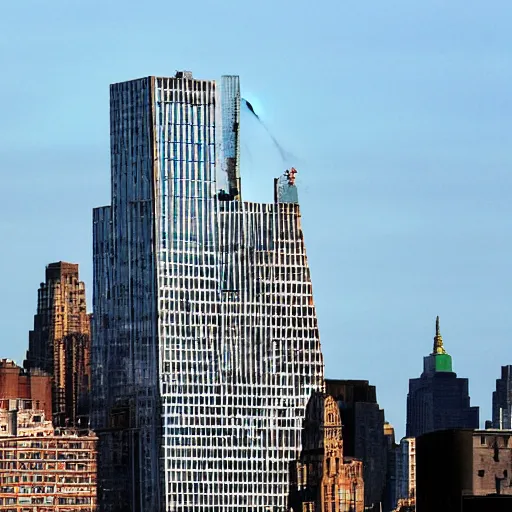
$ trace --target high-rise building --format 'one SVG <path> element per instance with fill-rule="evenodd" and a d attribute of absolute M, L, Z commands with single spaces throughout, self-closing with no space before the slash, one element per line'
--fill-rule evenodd
<path fill-rule="evenodd" d="M 276 181 L 274 204 L 242 202 L 238 159 L 240 107 L 239 77 L 223 77 L 220 91 L 215 81 L 193 79 L 191 72 L 180 72 L 171 78 L 148 77 L 110 86 L 112 205 L 94 210 L 93 402 L 92 422 L 99 435 L 100 504 L 105 511 L 255 511 L 283 509 L 287 505 L 290 462 L 300 455 L 302 421 L 311 392 L 323 389 L 323 362 L 293 170 Z"/>
<path fill-rule="evenodd" d="M 439 325 L 439 316 L 436 320 L 436 333 L 432 353 L 424 358 L 424 370 L 419 378 L 409 380 L 409 391 L 407 399 L 407 418 L 406 437 L 417 437 L 425 433 L 438 430 L 454 428 L 479 428 L 479 408 L 470 406 L 469 387 L 468 378 L 458 378 L 452 369 L 452 357 L 445 351 Z"/>
<path fill-rule="evenodd" d="M 397 477 L 396 481 L 397 487 L 396 493 L 397 499 L 404 503 L 413 504 L 415 503 L 416 493 L 416 449 L 415 438 L 403 438 L 400 443 L 398 450 L 396 461 L 397 465 Z"/>
<path fill-rule="evenodd" d="M 385 490 L 387 469 L 387 440 L 384 435 L 385 413 L 379 406 L 376 396 L 376 387 L 371 385 L 366 380 L 340 380 L 326 379 L 326 392 L 334 397 L 339 407 L 343 429 L 344 451 L 345 455 L 363 460 L 363 465 L 365 488 L 365 510 L 380 510 Z"/>
<path fill-rule="evenodd" d="M 496 391 L 493 392 L 492 413 L 492 428 L 497 429 L 512 429 L 512 366 L 508 365 L 501 368 L 501 378 L 496 380 Z"/>
<path fill-rule="evenodd" d="M 46 268 L 46 281 L 39 286 L 37 312 L 34 318 L 34 327 L 29 336 L 29 348 L 24 364 L 25 368 L 30 370 L 37 369 L 43 371 L 52 376 L 53 418 L 55 426 L 80 426 L 87 428 L 88 421 L 90 381 L 90 320 L 86 310 L 85 284 L 79 280 L 79 269 L 77 264 L 59 262 L 49 264 Z"/>
<path fill-rule="evenodd" d="M 385 422 L 384 427 L 384 436 L 386 444 L 386 450 L 387 454 L 386 459 L 387 463 L 386 472 L 386 480 L 382 503 L 382 512 L 391 512 L 396 506 L 397 502 L 396 487 L 397 470 L 396 466 L 399 447 L 396 443 L 394 427 L 389 422 Z"/>

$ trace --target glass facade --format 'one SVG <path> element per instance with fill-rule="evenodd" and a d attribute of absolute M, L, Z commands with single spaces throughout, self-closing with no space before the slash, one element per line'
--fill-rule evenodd
<path fill-rule="evenodd" d="M 254 511 L 282 509 L 287 505 L 290 463 L 300 454 L 302 420 L 310 393 L 323 388 L 323 365 L 311 284 L 293 181 L 280 182 L 281 191 L 274 204 L 245 203 L 240 201 L 239 156 L 239 77 L 224 77 L 220 94 L 214 81 L 195 80 L 187 71 L 170 78 L 151 77 L 111 86 L 112 205 L 94 210 L 93 423 L 99 435 L 99 501 L 104 510 L 164 511 Z M 219 194 L 218 171 L 226 172 L 229 190 Z"/>

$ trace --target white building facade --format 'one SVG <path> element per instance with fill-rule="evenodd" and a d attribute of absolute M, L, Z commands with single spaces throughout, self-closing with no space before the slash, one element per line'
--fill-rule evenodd
<path fill-rule="evenodd" d="M 223 77 L 221 91 L 214 81 L 197 80 L 187 71 L 170 78 L 149 77 L 111 86 L 111 127 L 112 205 L 94 210 L 94 307 L 92 333 L 93 383 L 92 422 L 99 435 L 99 503 L 103 510 L 206 512 L 284 510 L 289 492 L 289 464 L 300 455 L 302 422 L 309 396 L 323 387 L 323 361 L 293 171 L 275 181 L 275 204 L 242 202 L 239 168 L 240 91 L 238 77 Z"/>

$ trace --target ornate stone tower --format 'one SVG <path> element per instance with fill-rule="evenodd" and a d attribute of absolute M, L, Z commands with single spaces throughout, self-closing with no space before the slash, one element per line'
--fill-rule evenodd
<path fill-rule="evenodd" d="M 34 328 L 29 335 L 29 349 L 23 366 L 27 369 L 39 369 L 52 376 L 52 400 L 53 418 L 55 426 L 78 426 L 87 427 L 88 419 L 88 398 L 90 387 L 90 318 L 86 311 L 85 285 L 79 278 L 79 269 L 78 264 L 59 262 L 49 264 L 46 269 L 46 281 L 39 286 L 37 313 L 34 318 Z"/>
<path fill-rule="evenodd" d="M 300 459 L 291 468 L 292 484 L 289 506 L 296 512 L 359 512 L 364 510 L 364 486 L 362 461 L 343 457 L 342 425 L 338 406 L 334 398 L 323 393 L 314 393 L 308 403 L 302 436 L 303 442 L 303 448 Z"/>

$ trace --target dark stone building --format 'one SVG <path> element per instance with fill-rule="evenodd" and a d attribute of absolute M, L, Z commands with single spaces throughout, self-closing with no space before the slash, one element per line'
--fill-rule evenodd
<path fill-rule="evenodd" d="M 386 445 L 387 459 L 387 467 L 385 487 L 382 500 L 382 508 L 383 512 L 388 512 L 394 509 L 397 502 L 397 457 L 399 446 L 396 442 L 394 428 L 390 423 L 386 422 L 384 426 L 384 436 Z"/>
<path fill-rule="evenodd" d="M 326 392 L 335 399 L 339 407 L 343 429 L 344 451 L 346 456 L 354 457 L 363 461 L 363 470 L 365 486 L 365 510 L 379 510 L 385 490 L 387 469 L 387 450 L 388 442 L 384 434 L 384 411 L 378 406 L 375 386 L 371 386 L 368 381 L 360 380 L 336 380 L 326 379 Z"/>
<path fill-rule="evenodd" d="M 493 508 L 481 508 L 486 501 L 482 497 L 506 496 L 512 497 L 512 431 L 456 429 L 428 433 L 416 438 L 416 502 L 417 512 L 458 512 L 462 510 L 485 510 L 491 512 Z M 477 500 L 470 497 L 481 497 Z M 502 498 L 500 505 L 505 502 Z"/>
<path fill-rule="evenodd" d="M 496 390 L 493 394 L 492 425 L 494 429 L 512 429 L 512 366 L 508 365 L 501 368 L 501 378 L 496 380 Z"/>
<path fill-rule="evenodd" d="M 424 370 L 420 377 L 409 381 L 409 391 L 407 399 L 407 418 L 406 437 L 417 437 L 425 433 L 439 430 L 457 428 L 479 428 L 479 408 L 470 406 L 469 387 L 468 379 L 458 377 L 452 370 L 452 358 L 445 350 L 439 327 L 439 317 L 437 317 L 433 351 L 430 355 L 424 358 Z"/>

